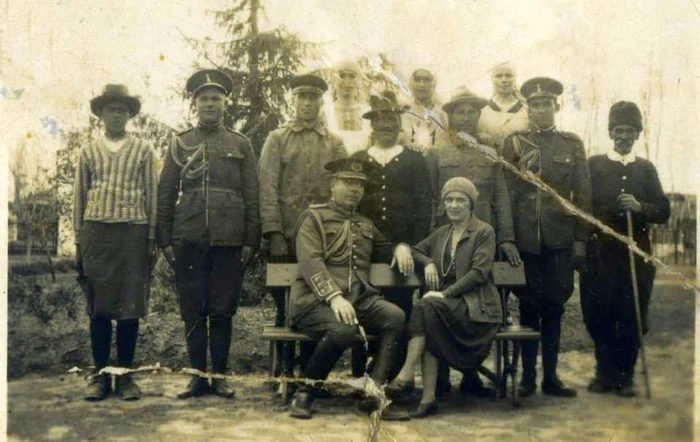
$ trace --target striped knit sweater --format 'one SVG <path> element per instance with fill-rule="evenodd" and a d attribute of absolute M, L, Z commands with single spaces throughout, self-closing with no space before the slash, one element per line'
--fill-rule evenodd
<path fill-rule="evenodd" d="M 74 193 L 74 211 L 73 216 L 76 244 L 80 244 L 80 229 L 85 221 L 110 223 L 129 222 L 135 224 L 147 224 L 149 228 L 149 239 L 155 240 L 157 184 L 154 150 L 146 141 L 129 135 L 127 140 L 117 152 L 110 152 L 106 147 L 101 137 L 81 149 L 76 170 Z"/>

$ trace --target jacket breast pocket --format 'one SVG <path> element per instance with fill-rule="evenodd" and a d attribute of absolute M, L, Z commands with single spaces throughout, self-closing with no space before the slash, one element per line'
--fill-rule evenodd
<path fill-rule="evenodd" d="M 473 162 L 470 167 L 470 174 L 472 175 L 471 179 L 476 183 L 473 183 L 479 187 L 479 184 L 483 185 L 490 185 L 493 181 L 494 162 L 487 159 L 480 159 Z"/>
<path fill-rule="evenodd" d="M 562 153 L 556 154 L 552 157 L 552 164 L 553 166 L 552 175 L 554 179 L 552 183 L 558 190 L 563 191 L 567 190 L 569 187 L 575 162 L 574 161 L 573 155 L 566 153 Z"/>
<path fill-rule="evenodd" d="M 215 181 L 210 185 L 220 186 L 225 188 L 238 189 L 240 188 L 240 176 L 241 164 L 244 158 L 244 155 L 236 149 L 231 149 L 220 153 L 213 158 L 214 164 L 211 165 L 212 169 L 218 172 L 212 177 Z"/>

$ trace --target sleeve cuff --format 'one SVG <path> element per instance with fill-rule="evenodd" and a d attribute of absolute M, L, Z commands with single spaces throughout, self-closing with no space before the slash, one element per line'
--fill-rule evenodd
<path fill-rule="evenodd" d="M 330 304 L 331 300 L 338 296 L 342 296 L 342 293 L 338 291 L 338 292 L 333 293 L 324 299 L 326 303 Z"/>
<path fill-rule="evenodd" d="M 276 232 L 278 232 L 282 233 L 282 227 L 280 222 L 274 221 L 270 221 L 266 222 L 263 222 L 261 228 L 262 226 L 262 233 L 265 234 Z"/>
<path fill-rule="evenodd" d="M 323 272 L 318 272 L 310 277 L 309 280 L 311 286 L 314 292 L 320 299 L 325 300 L 342 293 L 342 292 L 335 282 Z"/>
<path fill-rule="evenodd" d="M 451 298 L 455 297 L 456 294 L 454 290 L 450 289 L 452 288 L 450 287 L 446 289 L 442 291 L 442 292 L 446 299 L 447 298 Z"/>

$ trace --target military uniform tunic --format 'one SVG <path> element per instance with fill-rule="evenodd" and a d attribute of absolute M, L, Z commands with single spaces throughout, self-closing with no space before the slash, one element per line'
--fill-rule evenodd
<path fill-rule="evenodd" d="M 455 177 L 465 177 L 473 182 L 479 193 L 479 198 L 473 211 L 477 218 L 491 225 L 495 230 L 498 244 L 505 242 L 515 242 L 510 196 L 502 169 L 493 158 L 476 148 L 465 145 L 461 139 L 458 144 L 449 133 L 445 132 L 438 139 L 434 148 L 427 153 L 426 157 L 436 209 L 434 216 L 434 229 L 447 222 L 444 203 L 439 196 L 445 183 Z M 497 153 L 485 145 L 479 147 L 492 151 L 494 158 Z"/>
<path fill-rule="evenodd" d="M 269 134 L 263 147 L 259 164 L 260 184 L 260 214 L 263 234 L 281 232 L 292 246 L 294 228 L 300 215 L 312 204 L 324 203 L 330 196 L 330 173 L 322 167 L 332 160 L 348 157 L 342 139 L 337 135 L 327 130 L 319 120 L 308 127 L 298 122 L 294 122 Z"/>
<path fill-rule="evenodd" d="M 555 383 L 564 303 L 572 296 L 574 286 L 573 241 L 586 241 L 588 234 L 587 226 L 566 210 L 553 197 L 509 171 L 505 171 L 513 203 L 514 223 L 517 245 L 524 263 L 527 286 L 514 291 L 520 300 L 520 320 L 522 324 L 541 332 L 543 369 L 545 382 Z M 587 213 L 591 212 L 591 184 L 583 143 L 575 134 L 559 131 L 555 129 L 545 130 L 531 128 L 528 132 L 512 134 L 505 139 L 503 157 L 521 171 L 530 171 L 539 177 L 559 194 Z M 523 379 L 526 384 L 534 385 L 538 342 L 523 343 Z"/>
<path fill-rule="evenodd" d="M 330 306 L 332 299 L 339 296 L 345 297 L 354 307 L 359 323 L 368 333 L 379 335 L 379 347 L 371 375 L 375 381 L 381 383 L 387 381 L 389 373 L 397 366 L 398 348 L 396 343 L 404 334 L 405 316 L 401 310 L 381 297 L 378 290 L 370 284 L 369 275 L 371 262 L 389 262 L 393 255 L 394 246 L 386 240 L 369 219 L 340 207 L 332 200 L 328 204 L 312 207 L 301 216 L 296 237 L 296 245 L 299 273 L 291 288 L 291 316 L 293 327 L 316 337 L 320 340 L 301 376 L 313 379 L 325 379 L 346 348 L 362 343 L 362 336 L 357 326 L 344 324 L 337 320 Z"/>
<path fill-rule="evenodd" d="M 583 143 L 576 134 L 555 130 L 531 130 L 510 135 L 504 141 L 503 157 L 522 171 L 529 170 L 536 174 L 559 194 L 587 213 L 591 212 L 591 189 L 590 176 Z M 552 196 L 542 191 L 507 170 L 506 175 L 513 202 L 514 221 L 517 245 L 520 251 L 533 254 L 539 254 L 542 248 L 553 249 L 562 249 L 571 248 L 574 241 L 586 241 L 588 237 L 588 228 L 586 223 L 565 210 Z"/>
<path fill-rule="evenodd" d="M 242 135 L 218 125 L 214 127 L 198 127 L 179 134 L 173 140 L 161 174 L 159 186 L 157 235 L 160 247 L 174 246 L 176 279 L 180 298 L 180 311 L 184 320 L 202 315 L 229 317 L 235 314 L 242 282 L 240 254 L 242 246 L 258 247 L 260 238 L 258 192 L 255 156 L 249 141 Z"/>

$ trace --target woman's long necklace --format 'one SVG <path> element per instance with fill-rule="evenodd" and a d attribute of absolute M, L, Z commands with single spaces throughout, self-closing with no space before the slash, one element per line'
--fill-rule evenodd
<path fill-rule="evenodd" d="M 450 271 L 455 264 L 456 247 L 459 240 L 463 234 L 466 229 L 466 225 L 458 231 L 459 235 L 455 235 L 455 228 L 454 223 L 450 228 L 447 237 L 443 246 L 441 263 L 440 267 L 441 273 L 444 279 L 448 275 Z M 445 270 L 445 262 L 445 253 L 447 249 L 447 244 L 451 244 L 451 251 L 449 264 Z"/>

